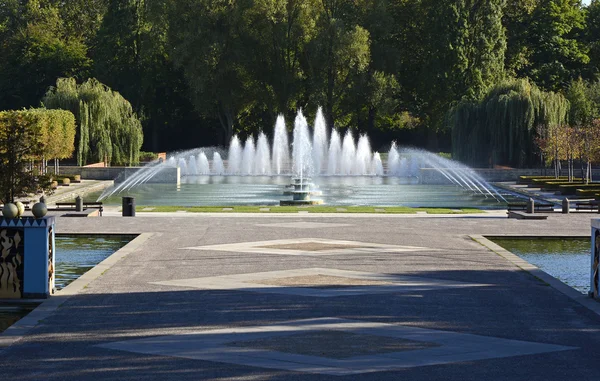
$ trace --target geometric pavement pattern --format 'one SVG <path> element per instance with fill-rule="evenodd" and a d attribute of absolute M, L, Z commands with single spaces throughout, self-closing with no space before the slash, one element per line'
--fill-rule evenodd
<path fill-rule="evenodd" d="M 461 282 L 413 276 L 397 275 L 323 268 L 307 268 L 299 269 L 227 275 L 153 282 L 151 284 L 200 289 L 225 290 L 231 290 L 325 298 L 330 297 L 388 293 L 411 293 L 447 289 L 490 286 L 486 284 Z"/>
<path fill-rule="evenodd" d="M 399 245 L 395 245 L 339 240 L 316 238 L 302 238 L 300 239 L 288 239 L 227 244 L 212 245 L 180 248 L 180 249 L 210 251 L 222 251 L 242 253 L 268 254 L 306 256 L 340 255 L 347 254 L 382 253 L 416 252 L 421 251 L 436 251 L 437 249 L 423 247 Z"/>
<path fill-rule="evenodd" d="M 104 348 L 138 353 L 217 362 L 265 368 L 339 376 L 372 372 L 389 371 L 406 368 L 527 355 L 577 349 L 573 347 L 491 337 L 383 323 L 333 318 L 318 318 L 283 322 L 269 325 L 220 329 L 108 343 L 99 345 Z"/>

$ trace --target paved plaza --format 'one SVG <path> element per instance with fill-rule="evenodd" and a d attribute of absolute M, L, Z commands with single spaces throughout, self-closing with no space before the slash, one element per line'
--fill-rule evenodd
<path fill-rule="evenodd" d="M 561 292 L 561 285 L 502 251 L 482 245 L 480 236 L 493 235 L 589 236 L 591 214 L 552 215 L 546 222 L 508 219 L 501 213 L 461 216 L 386 215 L 251 215 L 143 213 L 134 218 L 119 217 L 109 211 L 101 218 L 57 218 L 57 233 L 145 233 L 43 305 L 0 338 L 0 344 L 17 340 L 0 351 L 0 373 L 5 380 L 146 380 L 480 380 L 600 380 L 600 319 L 598 303 L 570 291 Z"/>

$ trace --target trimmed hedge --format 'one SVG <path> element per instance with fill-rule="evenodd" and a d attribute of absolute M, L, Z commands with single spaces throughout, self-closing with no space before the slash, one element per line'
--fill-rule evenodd
<path fill-rule="evenodd" d="M 71 112 L 63 110 L 50 110 L 42 108 L 38 109 L 7 111 L 0 112 L 0 139 L 10 139 L 10 136 L 17 133 L 26 135 L 23 142 L 28 148 L 24 154 L 27 157 L 31 159 L 40 159 L 43 157 L 47 159 L 62 159 L 70 157 L 74 153 L 75 130 L 75 117 Z"/>

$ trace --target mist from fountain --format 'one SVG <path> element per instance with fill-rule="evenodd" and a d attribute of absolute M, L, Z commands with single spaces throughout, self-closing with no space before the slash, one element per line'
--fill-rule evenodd
<path fill-rule="evenodd" d="M 356 153 L 356 147 L 352 133 L 349 129 L 344 138 L 342 143 L 341 164 L 341 175 L 351 175 L 355 174 L 353 168 L 354 170 L 354 164 Z"/>
<path fill-rule="evenodd" d="M 340 174 L 341 170 L 341 162 L 340 164 L 342 149 L 340 136 L 337 130 L 334 129 L 331 134 L 331 140 L 329 145 L 328 156 L 327 171 L 327 175 L 336 175 Z"/>
<path fill-rule="evenodd" d="M 322 108 L 319 106 L 315 120 L 314 126 L 313 141 L 313 155 L 314 171 L 317 176 L 322 173 L 328 155 L 327 132 L 326 121 L 323 115 Z"/>
<path fill-rule="evenodd" d="M 278 175 L 282 174 L 289 165 L 289 152 L 288 133 L 283 115 L 279 115 L 276 122 L 273 141 L 272 163 L 274 172 Z"/>
<path fill-rule="evenodd" d="M 373 157 L 371 165 L 371 172 L 376 176 L 383 176 L 384 174 L 384 170 L 382 161 L 379 152 L 374 152 Z"/>
<path fill-rule="evenodd" d="M 301 110 L 300 110 L 295 118 L 293 134 L 292 167 L 292 173 L 301 180 L 306 177 L 310 177 L 313 173 L 314 168 L 312 143 L 311 142 L 308 124 Z"/>
<path fill-rule="evenodd" d="M 271 175 L 271 160 L 269 144 L 266 136 L 262 131 L 259 135 L 254 161 L 254 174 L 259 175 Z"/>
<path fill-rule="evenodd" d="M 198 175 L 198 172 L 196 159 L 194 155 L 191 155 L 187 161 L 187 175 L 193 176 L 194 175 Z"/>
<path fill-rule="evenodd" d="M 240 141 L 237 135 L 234 135 L 231 140 L 228 155 L 228 168 L 227 173 L 233 175 L 240 174 L 241 172 L 242 154 L 242 150 Z"/>
<path fill-rule="evenodd" d="M 179 166 L 181 171 L 181 175 L 186 176 L 184 175 L 189 175 L 187 162 L 185 158 L 181 157 L 180 159 L 179 157 L 178 166 Z"/>
<path fill-rule="evenodd" d="M 199 155 L 198 154 L 196 174 L 201 175 L 208 175 L 212 172 L 210 172 L 210 167 L 208 159 L 204 151 L 201 151 Z"/>
<path fill-rule="evenodd" d="M 243 151 L 242 155 L 241 172 L 242 175 L 252 175 L 254 170 L 254 166 L 255 146 L 254 138 L 251 134 L 246 140 Z"/>
<path fill-rule="evenodd" d="M 213 155 L 213 173 L 216 175 L 224 175 L 225 173 L 225 169 L 223 161 L 221 156 L 218 152 L 214 152 Z"/>

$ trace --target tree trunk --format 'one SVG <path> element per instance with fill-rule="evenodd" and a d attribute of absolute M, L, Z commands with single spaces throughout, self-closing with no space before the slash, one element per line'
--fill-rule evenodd
<path fill-rule="evenodd" d="M 219 109 L 218 115 L 220 123 L 224 133 L 224 140 L 221 144 L 226 145 L 230 141 L 233 135 L 233 129 L 234 119 L 233 114 L 229 108 L 227 108 L 220 104 Z"/>

